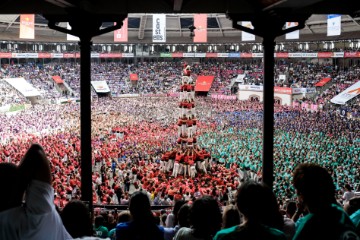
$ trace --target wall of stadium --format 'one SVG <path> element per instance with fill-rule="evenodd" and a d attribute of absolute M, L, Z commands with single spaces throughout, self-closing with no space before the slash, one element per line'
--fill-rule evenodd
<path fill-rule="evenodd" d="M 261 102 L 263 101 L 263 92 L 261 91 L 252 91 L 240 90 L 238 93 L 238 99 L 241 100 L 250 100 L 256 98 Z M 277 101 L 282 105 L 288 105 L 288 106 L 292 105 L 292 96 L 291 94 L 287 94 L 275 93 L 274 96 L 275 101 Z"/>

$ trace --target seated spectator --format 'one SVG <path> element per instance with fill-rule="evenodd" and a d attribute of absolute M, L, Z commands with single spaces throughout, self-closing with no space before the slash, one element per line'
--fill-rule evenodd
<path fill-rule="evenodd" d="M 225 229 L 218 232 L 214 238 L 214 240 L 236 239 L 249 240 L 251 239 L 282 240 L 286 239 L 285 235 L 277 229 L 281 229 L 283 225 L 283 221 L 275 196 L 270 189 L 261 184 L 252 181 L 244 182 L 239 189 L 237 194 L 236 203 L 238 210 L 244 215 L 244 222 L 240 225 Z"/>
<path fill-rule="evenodd" d="M 291 240 L 293 237 L 295 233 L 295 224 L 293 220 L 292 219 L 296 211 L 296 203 L 293 201 L 289 201 L 286 205 L 286 209 L 285 211 L 286 213 L 284 217 L 284 226 L 283 231 L 285 234 L 288 240 Z"/>
<path fill-rule="evenodd" d="M 73 238 L 78 238 L 86 236 L 93 236 L 94 234 L 90 215 L 89 210 L 84 203 L 78 200 L 72 200 L 66 205 L 60 214 L 64 225 L 66 229 Z"/>
<path fill-rule="evenodd" d="M 355 227 L 348 216 L 339 205 L 337 205 L 335 198 L 335 187 L 331 176 L 327 170 L 315 164 L 300 164 L 295 170 L 293 179 L 293 183 L 298 195 L 299 202 L 302 202 L 309 212 L 304 218 L 297 230 L 293 239 L 295 240 L 330 239 L 359 239 L 355 231 Z"/>
<path fill-rule="evenodd" d="M 118 224 L 123 223 L 129 222 L 131 219 L 131 215 L 129 211 L 121 211 L 119 215 L 118 216 L 118 222 L 117 222 Z M 116 240 L 116 227 L 112 229 L 109 232 L 108 236 L 109 236 L 111 240 Z"/>
<path fill-rule="evenodd" d="M 175 235 L 174 240 L 193 240 L 210 239 L 215 236 L 216 232 L 221 229 L 221 214 L 219 206 L 215 199 L 214 199 L 209 196 L 203 196 L 202 198 L 196 199 L 191 207 L 190 212 L 190 220 L 191 228 L 184 227 L 179 230 Z"/>
<path fill-rule="evenodd" d="M 186 203 L 186 201 L 180 200 L 179 200 L 175 202 L 173 210 L 169 215 L 167 215 L 166 223 L 166 227 L 173 227 L 177 225 L 177 216 L 178 212 L 182 206 Z"/>
<path fill-rule="evenodd" d="M 165 240 L 172 240 L 175 235 L 179 229 L 184 227 L 189 228 L 190 226 L 189 220 L 190 206 L 187 204 L 183 204 L 177 213 L 176 215 L 177 223 L 175 227 L 171 228 L 164 228 L 164 236 Z"/>
<path fill-rule="evenodd" d="M 234 205 L 230 205 L 226 206 L 224 211 L 222 221 L 223 219 L 222 226 L 223 229 L 232 227 L 240 224 L 241 222 L 240 215 L 238 211 Z"/>
<path fill-rule="evenodd" d="M 18 206 L 19 200 L 17 197 L 18 193 L 9 192 L 16 195 L 8 196 L 17 200 L 12 204 L 7 204 L 8 209 L 0 212 L 0 239 L 9 239 L 13 240 L 20 239 L 32 239 L 36 240 L 41 239 L 56 239 L 63 240 L 72 238 L 66 230 L 63 225 L 60 217 L 56 210 L 54 203 L 54 191 L 51 185 L 51 175 L 49 162 L 41 146 L 34 144 L 29 149 L 22 160 L 18 168 L 18 175 L 9 176 L 6 183 L 16 182 L 16 178 L 21 179 L 21 186 L 27 186 L 24 206 Z"/>
<path fill-rule="evenodd" d="M 107 238 L 108 236 L 108 231 L 107 227 L 104 226 L 104 217 L 101 215 L 100 215 L 95 218 L 95 230 L 96 236 L 98 236 L 100 238 Z"/>
<path fill-rule="evenodd" d="M 152 240 L 163 240 L 163 229 L 156 225 L 154 217 L 151 211 L 150 201 L 147 194 L 142 191 L 138 191 L 133 193 L 130 200 L 129 207 L 132 218 L 131 222 L 122 223 L 118 224 L 116 228 L 116 239 L 119 240 L 145 239 Z"/>
<path fill-rule="evenodd" d="M 351 199 L 350 199 L 348 203 L 344 205 L 344 209 L 346 212 L 350 217 L 350 218 L 356 227 L 357 234 L 360 235 L 360 197 L 355 197 Z"/>

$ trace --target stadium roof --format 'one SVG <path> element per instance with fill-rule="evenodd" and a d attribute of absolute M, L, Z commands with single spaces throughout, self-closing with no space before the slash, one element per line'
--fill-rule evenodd
<path fill-rule="evenodd" d="M 238 0 L 219 1 L 215 0 L 154 0 L 148 1 L 134 0 L 128 1 L 104 0 L 100 1 L 92 0 L 77 1 L 71 0 L 2 0 L 0 4 L 0 14 L 6 13 L 11 15 L 0 15 L 0 39 L 5 40 L 18 40 L 19 30 L 19 15 L 14 13 L 35 13 L 36 41 L 57 42 L 66 42 L 66 35 L 47 28 L 47 21 L 41 14 L 55 14 L 59 16 L 64 16 L 70 11 L 84 11 L 99 15 L 114 16 L 107 19 L 112 20 L 119 14 L 128 12 L 129 43 L 152 43 L 152 13 L 167 13 L 167 43 L 191 43 L 188 27 L 193 24 L 193 13 L 208 13 L 208 43 L 241 42 L 241 31 L 234 29 L 231 21 L 227 18 L 225 13 L 240 13 L 244 19 L 250 18 L 257 12 L 266 10 L 290 17 L 297 14 L 301 15 L 315 13 L 307 20 L 305 28 L 300 31 L 300 39 L 295 41 L 306 41 L 352 39 L 360 38 L 360 20 L 358 16 L 360 8 L 360 1 L 353 0 Z M 327 16 L 323 14 L 336 13 L 342 14 L 342 35 L 333 37 L 326 37 Z M 113 43 L 112 32 L 102 36 L 94 38 L 94 42 Z M 103 26 L 109 26 L 114 21 L 104 21 Z M 61 26 L 65 27 L 67 23 L 61 23 Z M 277 39 L 283 41 L 284 37 Z"/>

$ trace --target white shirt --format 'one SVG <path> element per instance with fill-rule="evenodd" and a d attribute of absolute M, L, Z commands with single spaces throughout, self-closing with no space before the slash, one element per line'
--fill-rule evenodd
<path fill-rule="evenodd" d="M 18 240 L 61 240 L 72 239 L 72 238 L 63 225 L 60 217 L 55 208 L 54 201 L 54 191 L 50 184 L 39 181 L 33 180 L 30 184 L 26 192 L 26 205 L 13 208 L 0 212 L 0 239 Z"/>

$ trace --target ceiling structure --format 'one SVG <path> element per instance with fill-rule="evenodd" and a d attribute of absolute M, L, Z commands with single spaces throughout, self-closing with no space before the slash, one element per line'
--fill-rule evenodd
<path fill-rule="evenodd" d="M 306 22 L 305 28 L 300 31 L 300 39 L 295 41 L 312 41 L 325 40 L 356 39 L 360 38 L 360 1 L 354 0 L 234 0 L 221 1 L 215 0 L 153 0 L 149 1 L 133 0 L 120 1 L 112 0 L 85 0 L 81 1 L 75 0 L 2 0 L 0 4 L 0 14 L 9 14 L 0 16 L 0 40 L 19 40 L 19 13 L 36 13 L 35 22 L 35 41 L 48 42 L 66 42 L 66 35 L 47 28 L 47 21 L 42 14 L 55 14 L 65 20 L 68 13 L 83 12 L 104 16 L 104 27 L 111 25 L 119 14 L 128 13 L 129 22 L 128 26 L 129 32 L 129 43 L 152 43 L 152 13 L 167 13 L 167 43 L 191 43 L 189 26 L 193 24 L 193 13 L 208 13 L 208 43 L 235 43 L 241 42 L 241 31 L 234 29 L 231 20 L 227 18 L 225 13 L 235 13 L 240 14 L 243 20 L 250 20 L 260 12 L 267 11 L 292 19 L 294 15 L 305 15 L 313 14 Z M 326 37 L 327 16 L 323 14 L 336 13 L 342 14 L 342 32 L 340 36 Z M 92 39 L 98 43 L 113 43 L 113 34 L 109 33 Z M 284 35 L 276 40 L 285 41 Z M 66 28 L 66 23 L 62 21 L 61 26 Z M 260 37 L 255 41 L 261 41 Z"/>

